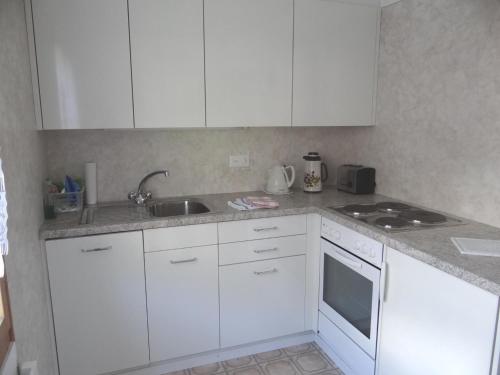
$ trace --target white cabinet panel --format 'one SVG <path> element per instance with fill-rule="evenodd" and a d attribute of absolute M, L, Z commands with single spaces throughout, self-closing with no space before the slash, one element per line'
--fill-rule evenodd
<path fill-rule="evenodd" d="M 207 122 L 207 126 L 217 127 L 236 126 L 291 126 L 292 62 L 293 16 L 293 0 L 205 0 L 205 7 Z"/>
<path fill-rule="evenodd" d="M 216 223 L 210 223 L 208 224 L 192 225 L 144 230 L 144 248 L 145 252 L 159 251 L 183 248 L 200 246 L 217 244 L 218 239 Z"/>
<path fill-rule="evenodd" d="M 219 348 L 219 317 L 218 294 L 218 263 L 217 246 L 208 246 L 187 249 L 150 253 L 146 254 L 146 269 L 149 325 L 150 352 L 152 362 L 213 350 Z"/>
<path fill-rule="evenodd" d="M 47 241 L 46 248 L 59 363 L 61 375 L 94 375 L 144 365 L 149 362 L 144 266 L 141 232 L 122 233 L 61 240 Z"/>
<path fill-rule="evenodd" d="M 306 215 L 294 215 L 292 216 L 276 217 L 270 218 L 256 219 L 237 221 L 223 222 L 218 224 L 219 238 L 219 243 L 226 243 L 277 237 L 304 234 L 307 232 Z"/>
<path fill-rule="evenodd" d="M 388 248 L 386 253 L 387 271 L 385 300 L 382 305 L 379 362 L 378 375 L 418 375 L 425 374 L 486 375 L 490 373 L 490 368 L 497 317 L 498 297 L 392 249 Z"/>
<path fill-rule="evenodd" d="M 374 107 L 380 7 L 337 1 L 313 0 L 295 0 L 294 47 L 293 122 L 293 126 L 333 126 L 374 125 Z"/>
<path fill-rule="evenodd" d="M 204 58 L 203 21 L 203 0 L 130 0 L 130 30 L 135 118 L 136 128 L 179 127 L 205 127 Z"/>
<path fill-rule="evenodd" d="M 115 128 L 133 128 L 132 98 L 127 0 L 84 0 L 37 0 L 32 2 L 37 59 L 44 129 Z"/>
<path fill-rule="evenodd" d="M 305 255 L 272 260 L 268 260 L 220 267 L 220 310 L 221 332 L 221 347 L 227 347 L 252 342 L 304 331 L 305 327 L 304 317 L 305 285 Z"/>

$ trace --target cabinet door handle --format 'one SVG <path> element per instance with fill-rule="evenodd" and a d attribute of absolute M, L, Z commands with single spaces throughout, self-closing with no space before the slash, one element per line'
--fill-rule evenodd
<path fill-rule="evenodd" d="M 109 246 L 105 247 L 101 247 L 89 249 L 81 249 L 81 252 L 84 253 L 98 252 L 111 250 L 112 248 L 112 246 Z"/>
<path fill-rule="evenodd" d="M 189 263 L 197 261 L 198 258 L 196 257 L 191 258 L 182 260 L 170 260 L 170 263 L 173 264 Z"/>
<path fill-rule="evenodd" d="M 254 250 L 253 252 L 257 254 L 261 254 L 262 253 L 278 251 L 280 249 L 277 247 L 273 247 L 275 248 L 266 249 Z"/>
<path fill-rule="evenodd" d="M 258 276 L 265 275 L 265 274 L 269 274 L 278 272 L 278 270 L 277 268 L 273 268 L 268 270 L 262 271 L 254 271 L 254 274 Z"/>
<path fill-rule="evenodd" d="M 273 227 L 265 227 L 255 228 L 253 229 L 255 232 L 272 231 L 280 229 L 276 226 L 271 226 Z"/>

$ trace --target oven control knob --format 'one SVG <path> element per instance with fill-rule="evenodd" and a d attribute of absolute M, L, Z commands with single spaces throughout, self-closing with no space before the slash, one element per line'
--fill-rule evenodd
<path fill-rule="evenodd" d="M 375 250 L 373 249 L 371 249 L 370 252 L 370 257 L 375 258 L 376 256 Z"/>
<path fill-rule="evenodd" d="M 362 255 L 363 254 L 368 255 L 369 251 L 369 248 L 367 244 L 363 244 L 361 248 Z"/>
<path fill-rule="evenodd" d="M 360 242 L 358 240 L 355 244 L 355 250 L 360 251 L 361 251 L 361 246 L 362 246 Z"/>
<path fill-rule="evenodd" d="M 341 239 L 341 235 L 340 231 L 336 230 L 334 230 L 332 234 L 332 236 L 335 240 L 339 240 Z"/>

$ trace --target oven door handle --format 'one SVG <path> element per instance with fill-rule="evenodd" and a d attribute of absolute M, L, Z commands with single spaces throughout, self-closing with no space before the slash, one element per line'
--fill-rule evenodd
<path fill-rule="evenodd" d="M 334 250 L 335 254 L 339 256 L 341 259 L 338 260 L 342 262 L 344 262 L 343 263 L 355 268 L 361 269 L 362 267 L 362 263 L 358 262 L 355 261 L 345 255 L 339 251 L 338 250 Z"/>

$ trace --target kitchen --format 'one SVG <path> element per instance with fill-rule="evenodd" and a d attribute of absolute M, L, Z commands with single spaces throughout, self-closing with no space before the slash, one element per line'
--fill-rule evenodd
<path fill-rule="evenodd" d="M 339 373 L 377 374 L 454 373 L 497 374 L 498 362 L 496 327 L 499 284 L 497 257 L 462 255 L 450 238 L 500 240 L 499 148 L 500 94 L 500 5 L 497 0 L 406 0 L 382 6 L 370 1 L 155 1 L 110 1 L 100 6 L 50 0 L 32 1 L 4 0 L 0 1 L 0 150 L 7 194 L 9 253 L 5 259 L 18 363 L 37 361 L 38 374 L 108 373 L 161 374 L 219 362 L 222 373 Z M 119 317 L 102 311 L 95 326 L 57 318 L 61 307 L 93 306 L 80 298 L 72 305 L 56 298 L 51 268 L 72 286 L 71 272 L 55 266 L 72 252 L 69 248 L 52 262 L 46 242 L 96 239 L 110 235 L 130 235 L 122 246 L 135 258 L 116 271 L 137 282 L 129 284 L 137 297 L 124 300 L 142 317 L 119 343 L 123 350 L 109 352 L 88 339 L 88 331 L 108 343 L 102 321 L 119 328 Z M 338 225 L 382 249 L 382 262 L 366 262 L 380 274 L 378 285 L 377 337 L 370 348 L 352 332 L 336 323 L 320 295 L 322 238 L 359 259 L 366 257 L 336 235 Z M 66 176 L 83 177 L 87 161 L 97 163 L 97 207 L 91 224 L 44 219 L 42 183 L 48 178 L 62 182 Z M 379 203 L 396 201 L 442 213 L 462 222 L 458 225 L 391 232 L 334 210 L 342 205 Z M 144 292 L 148 278 L 180 285 L 170 296 L 188 303 L 189 276 L 162 272 L 161 264 L 194 257 L 200 262 L 191 263 L 210 292 L 195 294 L 207 302 L 202 309 L 167 308 L 156 321 L 147 305 L 165 309 L 162 298 L 154 301 Z M 154 176 L 145 186 L 153 197 L 177 201 L 188 198 L 204 203 L 212 212 L 156 219 L 126 201 L 147 173 L 168 169 L 169 177 Z M 284 164 L 295 166 L 296 176 L 291 195 L 273 196 L 280 208 L 237 212 L 226 202 L 252 195 L 262 196 L 271 167 Z M 262 264 L 257 272 L 277 269 L 286 260 L 299 262 L 286 266 L 303 272 L 277 272 L 266 276 L 291 277 L 276 293 L 291 290 L 287 314 L 271 309 L 273 287 L 249 289 L 246 300 L 237 296 L 247 267 Z M 338 167 L 352 162 L 376 168 L 376 195 L 360 195 L 337 191 Z M 302 181 L 308 152 L 319 152 L 330 174 L 321 193 L 304 193 Z M 167 256 L 183 249 L 206 249 L 205 253 L 171 259 Z M 252 251 L 285 247 L 286 256 L 258 255 Z M 173 318 L 185 315 L 186 322 L 168 328 L 162 314 Z M 224 367 L 226 362 L 248 356 L 253 360 L 236 368 Z M 93 367 L 64 371 L 64 363 L 83 363 Z M 258 353 L 272 351 L 279 357 L 258 362 Z M 176 354 L 187 343 L 208 347 Z M 72 317 L 92 321 L 97 309 Z M 205 311 L 214 324 L 192 319 Z M 278 225 L 278 234 L 252 231 Z M 227 259 L 246 252 L 263 258 Z M 263 316 L 261 325 L 251 326 L 249 316 Z M 151 265 L 151 273 L 137 271 L 137 264 Z M 96 275 L 107 262 L 96 262 Z M 148 332 L 144 322 L 159 324 Z M 369 370 L 352 368 L 365 362 Z M 168 6 L 183 14 L 168 14 Z M 122 206 L 108 206 L 107 202 L 121 202 Z M 60 345 L 66 332 L 69 344 Z M 74 330 L 82 336 L 71 341 Z M 83 344 L 77 353 L 68 349 Z M 325 368 L 305 366 L 323 363 Z"/>

